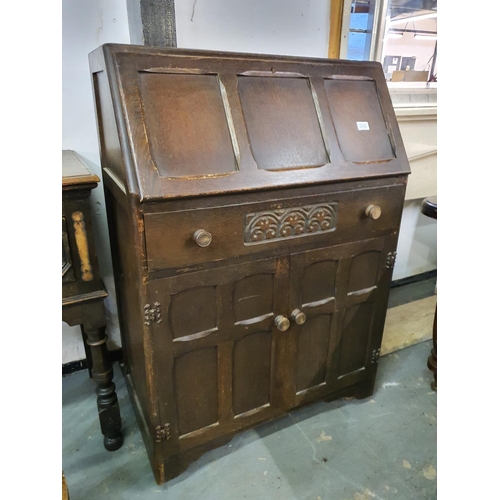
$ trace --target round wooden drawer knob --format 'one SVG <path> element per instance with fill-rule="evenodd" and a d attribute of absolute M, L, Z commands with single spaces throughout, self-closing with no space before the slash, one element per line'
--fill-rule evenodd
<path fill-rule="evenodd" d="M 370 205 L 366 208 L 365 213 L 365 215 L 370 218 L 374 220 L 376 220 L 381 216 L 382 212 L 381 207 L 377 205 Z"/>
<path fill-rule="evenodd" d="M 288 330 L 290 326 L 290 322 L 289 319 L 282 315 L 278 315 L 275 319 L 274 323 L 278 330 L 283 331 L 284 331 Z"/>
<path fill-rule="evenodd" d="M 211 233 L 203 229 L 199 229 L 193 234 L 193 238 L 196 243 L 201 247 L 206 247 L 210 245 L 212 241 L 212 237 Z"/>
<path fill-rule="evenodd" d="M 303 312 L 298 309 L 297 309 L 292 312 L 291 317 L 292 319 L 297 325 L 301 325 L 305 323 L 307 318 L 304 312 Z"/>

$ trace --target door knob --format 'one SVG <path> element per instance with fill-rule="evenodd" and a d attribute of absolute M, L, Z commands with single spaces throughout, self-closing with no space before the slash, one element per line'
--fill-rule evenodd
<path fill-rule="evenodd" d="M 284 331 L 288 330 L 290 326 L 290 322 L 289 319 L 282 315 L 279 315 L 275 317 L 274 323 L 278 330 L 283 331 Z"/>
<path fill-rule="evenodd" d="M 212 241 L 212 237 L 211 233 L 203 229 L 198 229 L 193 235 L 193 240 L 201 247 L 206 247 L 210 245 Z"/>
<path fill-rule="evenodd" d="M 305 323 L 307 318 L 305 313 L 298 309 L 295 309 L 291 314 L 292 319 L 297 325 L 301 325 Z"/>
<path fill-rule="evenodd" d="M 376 205 L 370 205 L 366 208 L 365 212 L 365 215 L 370 218 L 374 220 L 378 219 L 381 215 L 382 211 L 380 206 Z"/>

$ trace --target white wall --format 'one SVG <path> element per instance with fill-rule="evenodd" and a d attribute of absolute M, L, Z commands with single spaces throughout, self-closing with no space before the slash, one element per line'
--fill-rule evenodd
<path fill-rule="evenodd" d="M 393 280 L 405 278 L 437 269 L 437 248 L 436 244 L 437 234 L 437 225 L 435 220 L 421 214 L 421 199 L 411 200 L 405 202 L 397 250 L 397 256 L 396 263 L 393 274 Z"/>
<path fill-rule="evenodd" d="M 73 149 L 85 162 L 89 168 L 101 178 L 98 143 L 88 58 L 88 54 L 103 43 L 111 42 L 130 43 L 125 0 L 63 0 L 62 6 L 62 149 Z M 92 192 L 91 199 L 94 231 L 100 268 L 109 296 L 105 303 L 107 310 L 109 345 L 111 349 L 120 345 L 120 337 L 116 312 L 116 304 L 114 290 L 102 183 Z M 85 355 L 79 327 L 70 327 L 63 322 L 62 363 L 84 359 Z"/>
<path fill-rule="evenodd" d="M 179 47 L 318 57 L 327 57 L 329 29 L 329 0 L 188 0 L 176 0 L 177 39 Z M 87 54 L 105 42 L 130 43 L 126 6 L 126 0 L 63 0 L 62 35 L 63 52 L 62 69 L 63 140 L 62 149 L 74 149 L 93 171 L 101 177 L 96 127 Z M 436 268 L 435 247 L 435 222 L 419 214 L 419 200 L 414 200 L 405 204 L 394 280 Z M 91 196 L 98 255 L 102 274 L 110 296 L 106 302 L 111 350 L 120 345 L 111 263 L 102 185 L 98 186 Z M 62 364 L 85 358 L 79 330 L 63 324 L 63 339 Z"/>
<path fill-rule="evenodd" d="M 327 57 L 328 49 L 330 0 L 196 0 L 182 1 L 176 0 L 175 7 L 178 47 L 203 49 L 318 57 Z"/>

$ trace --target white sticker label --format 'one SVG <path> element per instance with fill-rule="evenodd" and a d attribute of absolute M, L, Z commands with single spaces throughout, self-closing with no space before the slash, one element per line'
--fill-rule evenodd
<path fill-rule="evenodd" d="M 368 122 L 364 121 L 362 122 L 356 122 L 357 126 L 357 127 L 359 131 L 370 130 Z"/>

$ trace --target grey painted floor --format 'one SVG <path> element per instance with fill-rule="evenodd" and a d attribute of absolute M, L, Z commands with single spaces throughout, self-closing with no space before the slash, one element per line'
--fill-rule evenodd
<path fill-rule="evenodd" d="M 294 412 L 276 421 L 238 435 L 226 446 L 207 453 L 179 477 L 162 486 L 156 485 L 119 368 L 115 365 L 115 376 L 124 426 L 125 444 L 117 452 L 107 452 L 103 447 L 97 416 L 93 383 L 84 370 L 63 377 L 62 436 L 63 440 L 62 461 L 71 499 L 106 499 L 231 500 L 235 499 L 262 500 L 393 500 L 414 499 L 431 500 L 437 498 L 436 473 L 436 393 L 430 389 L 431 374 L 425 366 L 430 350 L 430 342 L 424 342 L 381 358 L 374 397 L 363 400 L 341 400 L 330 403 L 321 402 Z"/>

